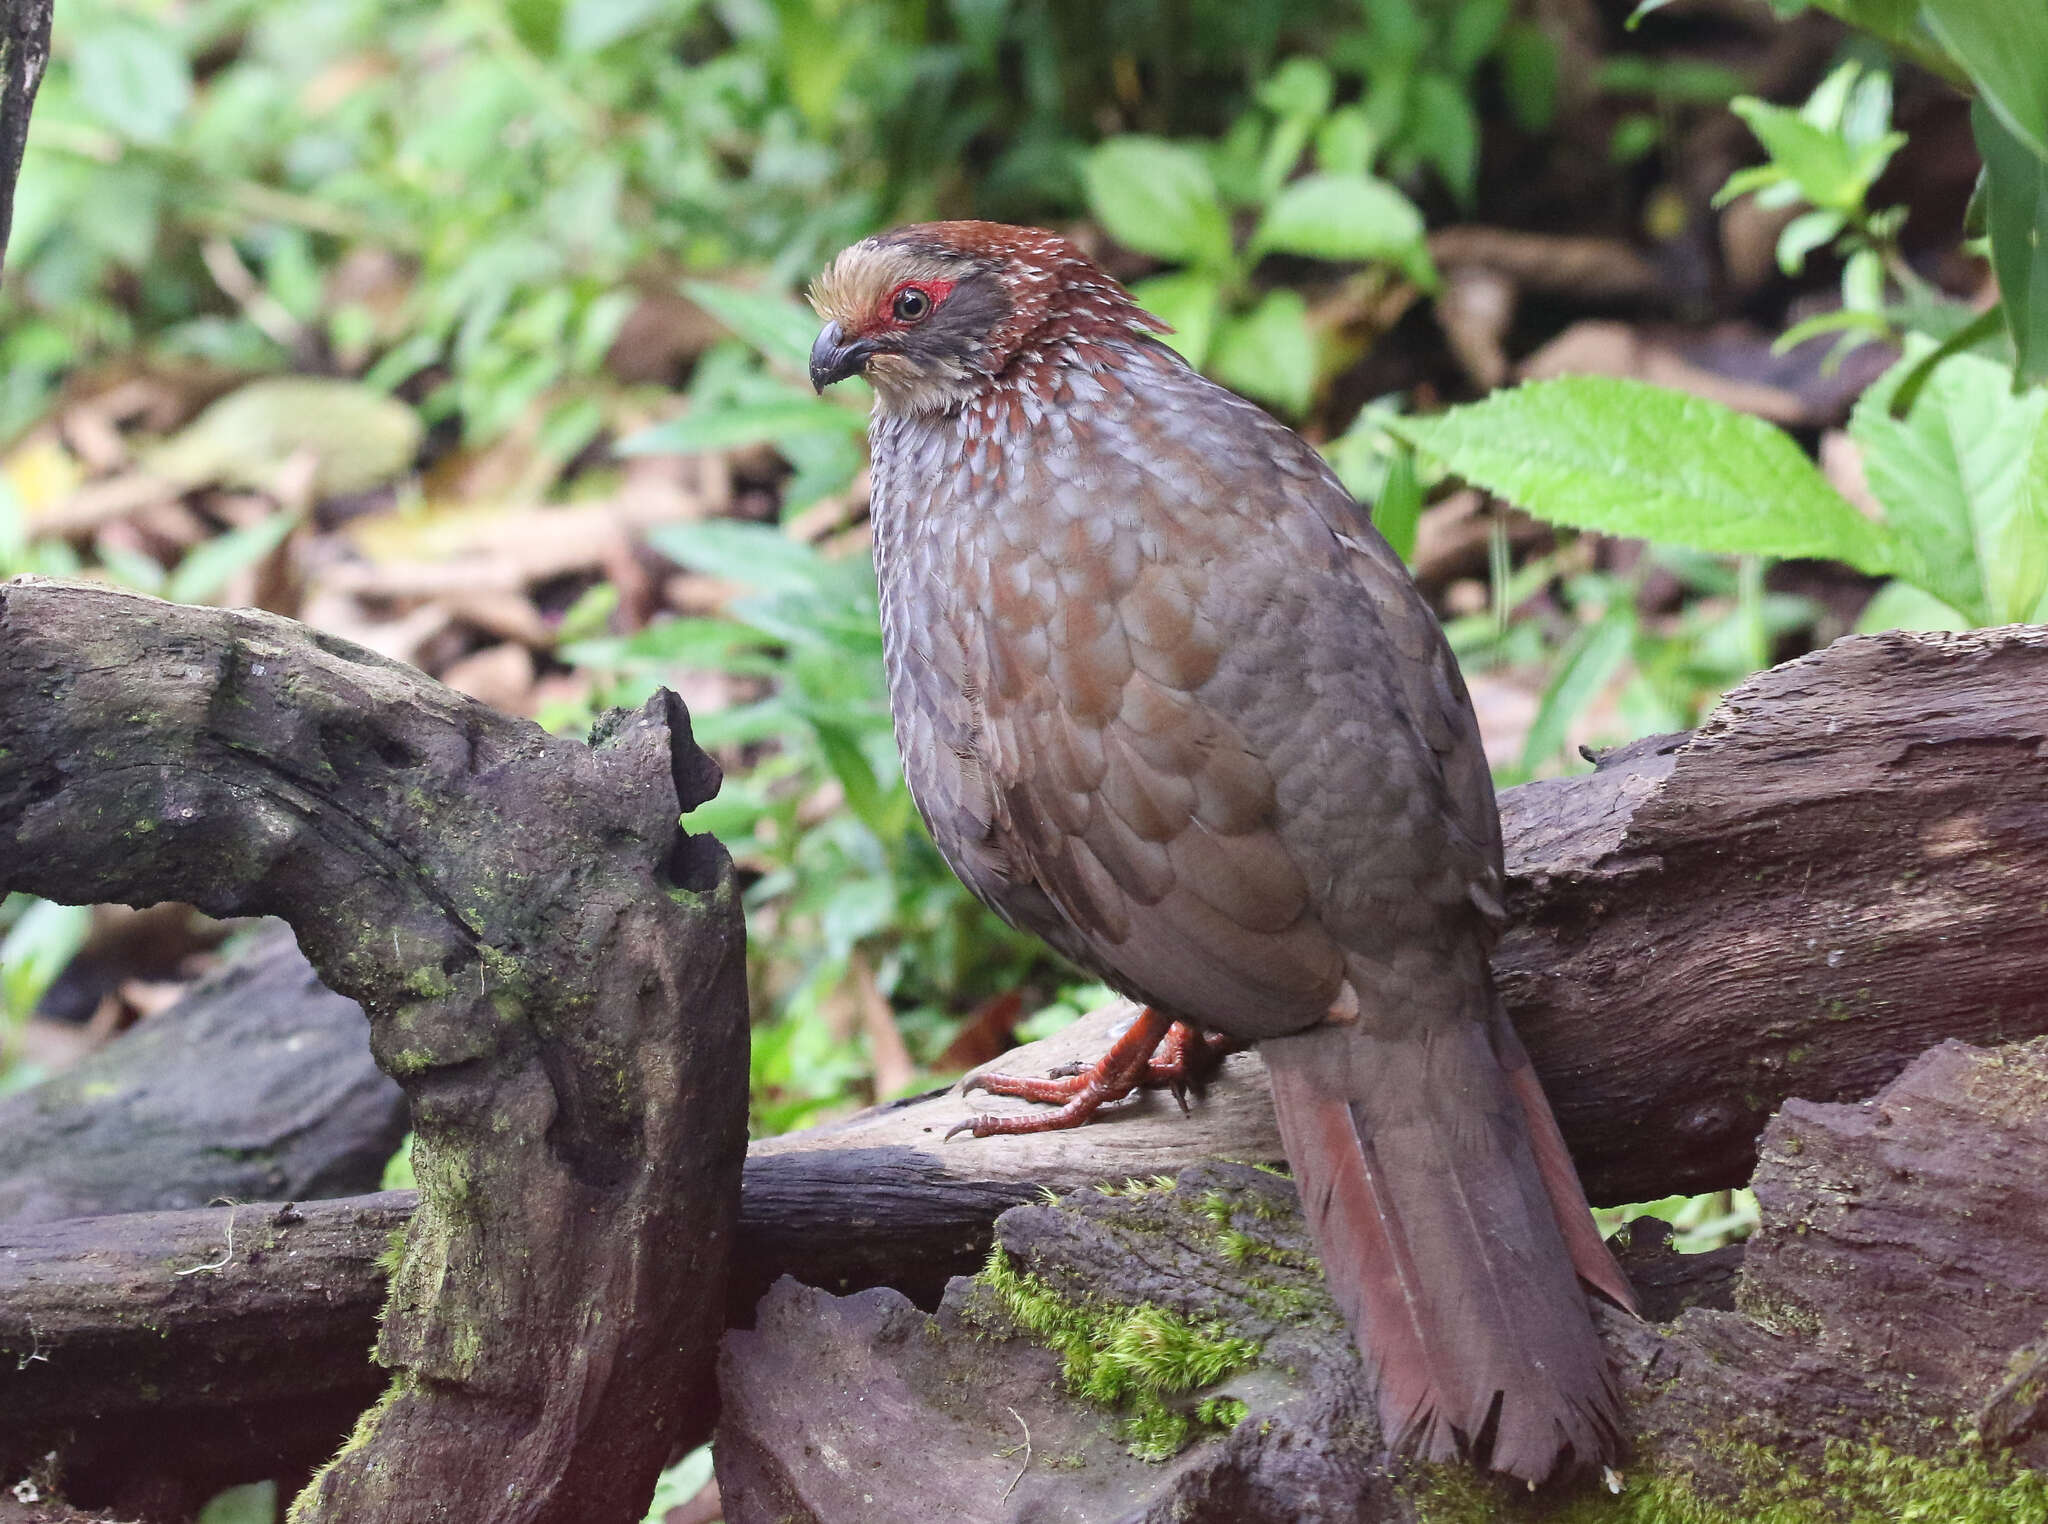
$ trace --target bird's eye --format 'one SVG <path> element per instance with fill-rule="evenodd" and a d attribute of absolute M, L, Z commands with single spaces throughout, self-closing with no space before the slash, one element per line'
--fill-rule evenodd
<path fill-rule="evenodd" d="M 912 286 L 904 288 L 895 295 L 892 305 L 893 316 L 901 323 L 914 323 L 920 321 L 930 313 L 934 304 L 929 294 L 920 288 Z"/>

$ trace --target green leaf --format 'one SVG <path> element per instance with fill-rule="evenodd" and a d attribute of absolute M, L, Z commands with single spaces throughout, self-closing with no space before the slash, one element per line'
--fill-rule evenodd
<path fill-rule="evenodd" d="M 192 76 L 185 56 L 162 30 L 132 17 L 111 16 L 81 30 L 72 53 L 73 88 L 80 103 L 118 131 L 137 143 L 160 144 L 168 141 L 192 99 Z"/>
<path fill-rule="evenodd" d="M 1277 116 L 1319 118 L 1329 110 L 1334 90 L 1334 79 L 1328 66 L 1315 58 L 1296 56 L 1284 61 L 1256 91 L 1259 103 Z"/>
<path fill-rule="evenodd" d="M 1968 617 L 1923 589 L 1905 580 L 1895 579 L 1884 584 L 1865 606 L 1856 623 L 1855 633 L 1867 634 L 1893 630 L 1961 631 L 1973 627 Z"/>
<path fill-rule="evenodd" d="M 1555 523 L 1718 551 L 1835 558 L 1873 574 L 1891 570 L 1893 555 L 1885 534 L 1832 489 L 1793 439 L 1765 422 L 1697 397 L 1617 377 L 1567 377 L 1523 385 L 1430 418 L 1393 418 L 1386 425 L 1454 473 Z"/>
<path fill-rule="evenodd" d="M 1739 97 L 1729 104 L 1763 144 L 1773 161 L 1790 175 L 1806 200 L 1818 207 L 1845 212 L 1858 211 L 1870 186 L 1905 137 L 1894 132 L 1862 148 L 1852 147 L 1841 135 L 1810 122 L 1797 111 L 1772 105 L 1752 97 Z"/>
<path fill-rule="evenodd" d="M 1385 481 L 1371 511 L 1372 522 L 1404 562 L 1412 561 L 1423 504 L 1423 493 L 1418 479 L 1412 450 L 1396 446 Z"/>
<path fill-rule="evenodd" d="M 564 51 L 574 54 L 596 51 L 645 29 L 658 20 L 671 30 L 698 8 L 695 0 L 588 0 L 570 0 L 562 12 L 560 44 Z"/>
<path fill-rule="evenodd" d="M 1992 267 L 1998 280 L 2002 307 L 2012 339 L 2018 377 L 2033 384 L 2048 381 L 2048 165 L 2027 149 L 1981 101 L 1971 108 L 1972 128 L 1985 164 L 1984 201 Z"/>
<path fill-rule="evenodd" d="M 1865 476 L 1900 546 L 1895 571 L 1978 623 L 2002 623 L 2030 617 L 2048 586 L 2048 446 L 2048 390 L 2033 389 L 2014 395 L 2007 369 L 1973 354 L 1954 354 L 1931 371 L 1903 421 L 1889 415 L 1892 397 L 1930 345 L 1916 339 L 1905 357 L 1859 399 L 1848 430 L 1862 452 Z"/>
<path fill-rule="evenodd" d="M 1924 0 L 1922 13 L 1931 31 L 1966 68 L 1984 103 L 1996 115 L 2001 124 L 2043 162 L 2048 164 L 2048 7 L 2039 0 Z"/>
<path fill-rule="evenodd" d="M 1425 161 L 1435 166 L 1461 206 L 1471 207 L 1476 189 L 1480 141 L 1478 118 L 1466 90 L 1454 79 L 1433 71 L 1417 76 L 1412 89 L 1407 144 Z"/>
<path fill-rule="evenodd" d="M 789 400 L 729 404 L 699 409 L 640 431 L 617 443 L 616 452 L 628 456 L 665 453 L 694 453 L 732 449 L 760 443 L 777 443 L 796 436 L 829 435 L 850 436 L 864 431 L 867 420 L 850 409 L 824 399 L 795 397 Z"/>
<path fill-rule="evenodd" d="M 1306 411 L 1313 396 L 1317 367 L 1316 339 L 1308 326 L 1306 301 L 1297 291 L 1283 289 L 1269 292 L 1251 312 L 1226 320 L 1219 328 L 1209 360 L 1209 374 L 1243 394 L 1297 416 Z"/>
<path fill-rule="evenodd" d="M 1621 669 L 1629 654 L 1636 630 L 1633 602 L 1625 596 L 1616 596 L 1598 621 L 1580 631 L 1567 647 L 1546 690 L 1525 739 L 1521 762 L 1524 772 L 1531 772 L 1563 750 L 1571 721 L 1593 701 Z"/>
<path fill-rule="evenodd" d="M 1797 216 L 1781 230 L 1776 249 L 1777 263 L 1787 276 L 1797 276 L 1803 268 L 1807 255 L 1836 236 L 1845 227 L 1845 220 L 1841 213 L 1831 210 L 1815 209 Z"/>
<path fill-rule="evenodd" d="M 202 542 L 179 562 L 165 583 L 164 596 L 171 601 L 181 603 L 203 603 L 215 597 L 237 573 L 260 562 L 282 544 L 300 520 L 297 513 L 277 512 L 259 521 Z"/>
<path fill-rule="evenodd" d="M 1305 176 L 1287 185 L 1272 202 L 1247 251 L 1254 257 L 1278 251 L 1331 260 L 1385 260 L 1408 270 L 1420 283 L 1433 288 L 1436 276 L 1424 241 L 1422 216 L 1410 200 L 1385 182 L 1368 175 L 1319 173 Z"/>
<path fill-rule="evenodd" d="M 61 905 L 40 899 L 29 902 L 0 943 L 0 1016 L 24 1021 L 34 1010 L 47 988 L 81 949 L 91 929 L 90 907 Z"/>
<path fill-rule="evenodd" d="M 1149 279 L 1132 285 L 1129 292 L 1142 308 L 1171 325 L 1173 332 L 1164 336 L 1164 341 L 1184 356 L 1190 364 L 1201 368 L 1209 352 L 1221 306 L 1221 284 L 1215 276 L 1197 271 L 1182 271 Z"/>
<path fill-rule="evenodd" d="M 1320 124 L 1315 137 L 1316 166 L 1323 171 L 1344 174 L 1366 174 L 1380 145 L 1365 112 L 1357 106 L 1346 106 L 1332 113 Z"/>
<path fill-rule="evenodd" d="M 813 547 L 771 526 L 732 519 L 716 519 L 699 522 L 662 525 L 648 530 L 647 541 L 657 552 L 692 570 L 769 592 L 815 595 L 825 579 L 824 558 Z"/>
<path fill-rule="evenodd" d="M 261 488 L 273 486 L 277 472 L 302 451 L 317 458 L 312 490 L 316 497 L 348 495 L 380 487 L 410 468 L 425 432 L 419 416 L 410 405 L 358 381 L 314 376 L 282 375 L 256 379 L 212 403 L 186 427 L 143 455 L 143 464 L 151 472 L 185 488 L 214 482 Z"/>
<path fill-rule="evenodd" d="M 1110 139 L 1089 154 L 1084 166 L 1084 181 L 1090 212 L 1121 245 L 1143 253 L 1213 271 L 1227 271 L 1233 262 L 1230 230 L 1208 167 L 1193 150 L 1152 137 L 1126 136 Z"/>
<path fill-rule="evenodd" d="M 779 293 L 749 289 L 706 281 L 687 281 L 682 288 L 688 298 L 769 359 L 778 362 L 800 375 L 806 375 L 810 350 L 822 324 L 807 307 Z"/>

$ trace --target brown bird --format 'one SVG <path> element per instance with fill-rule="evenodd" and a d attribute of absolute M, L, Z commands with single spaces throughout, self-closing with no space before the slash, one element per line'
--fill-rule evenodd
<path fill-rule="evenodd" d="M 1259 409 L 1206 380 L 1154 335 L 1167 330 L 1081 252 L 1055 234 L 977 221 L 907 227 L 849 246 L 817 281 L 812 301 L 826 322 L 809 359 L 817 388 L 859 373 L 872 383 L 873 525 L 892 712 L 910 789 L 940 851 L 969 888 L 999 914 L 1148 1008 L 1097 1068 L 1069 1079 L 985 1079 L 984 1089 L 1063 1103 L 1054 1114 L 972 1120 L 976 1136 L 1072 1124 L 1136 1084 L 1171 1082 L 1213 1048 L 1205 1034 L 1258 1042 L 1270 1073 L 1282 1135 L 1330 1284 L 1373 1375 L 1388 1443 L 1432 1461 L 1456 1456 L 1528 1481 L 1613 1460 L 1620 1447 L 1618 1396 L 1579 1281 L 1628 1307 L 1631 1291 L 1600 1239 L 1553 1116 L 1495 992 L 1487 959 L 1502 916 L 1500 823 L 1470 701 L 1442 633 L 1401 563 L 1314 449 Z M 1166 1062 L 1150 1055 L 1176 1021 Z"/>

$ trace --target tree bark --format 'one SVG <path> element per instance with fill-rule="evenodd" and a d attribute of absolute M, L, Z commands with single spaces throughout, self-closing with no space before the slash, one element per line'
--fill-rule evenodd
<path fill-rule="evenodd" d="M 54 0 L 0 0 L 0 268 L 4 266 L 18 177 L 22 163 L 32 108 L 49 56 Z"/>
<path fill-rule="evenodd" d="M 755 1329 L 727 1335 L 716 1455 L 727 1524 L 887 1524 L 924 1517 L 966 1524 L 1293 1524 L 1302 1518 L 1370 1524 L 1434 1521 L 1747 1521 L 1762 1517 L 2028 1520 L 2048 1515 L 2048 1419 L 2040 1335 L 2048 1299 L 2048 1040 L 1991 1051 L 1949 1042 L 1916 1063 L 1870 1104 L 1790 1104 L 1769 1128 L 1756 1185 L 1766 1213 L 1728 1307 L 1699 1303 L 1662 1326 L 1602 1308 L 1599 1319 L 1631 1411 L 1636 1449 L 1624 1471 L 1533 1495 L 1459 1467 L 1386 1467 L 1369 1386 L 1347 1330 L 1324 1292 L 1290 1182 L 1239 1165 L 1196 1165 L 1174 1187 L 1113 1195 L 1092 1191 L 1008 1211 L 997 1223 L 1003 1266 L 950 1287 L 935 1317 L 885 1288 L 841 1298 L 784 1279 L 765 1300 Z M 1118 1401 L 1094 1406 L 1072 1394 L 1109 1367 L 1125 1377 Z M 1177 1379 L 1166 1353 L 1201 1346 L 1214 1379 Z"/>
<path fill-rule="evenodd" d="M 376 1358 L 395 1374 L 383 1398 L 293 1507 L 295 1520 L 637 1520 L 675 1437 L 706 1408 L 743 1157 L 746 1049 L 742 932 L 731 866 L 714 840 L 681 833 L 677 816 L 715 791 L 717 770 L 692 743 L 681 701 L 663 691 L 638 713 L 610 715 L 587 748 L 494 712 L 401 665 L 268 614 L 173 606 L 101 587 L 20 580 L 0 586 L 0 886 L 73 902 L 186 900 L 219 915 L 278 914 L 291 923 L 320 977 L 368 1013 L 373 1053 L 408 1091 L 423 1198 L 390 1288 Z M 42 1416 L 62 1328 L 35 1326 L 5 1380 L 10 1409 Z M 218 1276 L 248 1262 L 227 1253 L 224 1213 L 203 1212 Z"/>
<path fill-rule="evenodd" d="M 361 1007 L 321 985 L 286 929 L 267 930 L 241 958 L 194 986 L 180 1001 L 48 1082 L 0 1099 L 0 1222 L 14 1223 L 203 1206 L 214 1200 L 277 1201 L 340 1197 L 374 1191 L 407 1126 L 401 1087 L 375 1066 Z"/>
<path fill-rule="evenodd" d="M 2048 630 L 2004 630 L 1961 636 L 1898 635 L 1854 640 L 1751 679 L 1695 737 L 1664 737 L 1610 754 L 1592 775 L 1510 790 L 1503 798 L 1515 923 L 1498 958 L 1505 988 L 1596 1202 L 1739 1184 L 1748 1176 L 1762 1122 L 1793 1093 L 1825 1102 L 1867 1096 L 1945 1036 L 1997 1043 L 2048 1031 L 2048 930 L 2038 917 L 2039 884 L 2048 868 Z M 1177 1172 L 1202 1157 L 1276 1160 L 1279 1148 L 1256 1054 L 1235 1055 L 1186 1118 L 1167 1096 L 1145 1095 L 1079 1133 L 938 1142 L 968 1103 L 947 1092 L 754 1146 L 748 1159 L 730 1317 L 748 1323 L 758 1294 L 781 1273 L 836 1292 L 889 1284 L 932 1307 L 948 1279 L 979 1264 L 996 1214 L 1042 1193 Z M 72 1361 L 74 1407 L 114 1402 L 130 1424 L 154 1410 L 114 1393 L 137 1332 L 81 1321 L 101 1363 Z M 0 1353 L 25 1340 L 23 1308 L 54 1323 L 66 1294 L 59 1278 L 28 1291 L 0 1253 Z M 1100 1049 L 1119 1014 L 1112 1008 L 1002 1063 L 1025 1073 Z M 156 1227 L 122 1250 L 138 1264 L 164 1260 Z M 0 1360 L 0 1436 L 19 1414 Z M 41 1229 L 9 1233 L 7 1242 L 32 1255 Z M 1671 1299 L 1699 1294 L 1688 1265 Z M 347 1204 L 303 1206 L 314 1221 Z"/>

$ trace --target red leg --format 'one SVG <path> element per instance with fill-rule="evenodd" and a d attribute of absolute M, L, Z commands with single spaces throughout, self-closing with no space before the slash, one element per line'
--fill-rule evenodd
<path fill-rule="evenodd" d="M 1182 1102 L 1189 1081 L 1199 1083 L 1236 1044 L 1220 1035 L 1202 1034 L 1147 1007 L 1100 1060 L 1047 1079 L 991 1074 L 976 1076 L 966 1088 L 1056 1105 L 1054 1112 L 1010 1117 L 979 1116 L 966 1119 L 949 1130 L 946 1137 L 971 1130 L 976 1137 L 1057 1130 L 1082 1125 L 1104 1104 L 1123 1098 L 1136 1088 L 1170 1088 Z"/>

